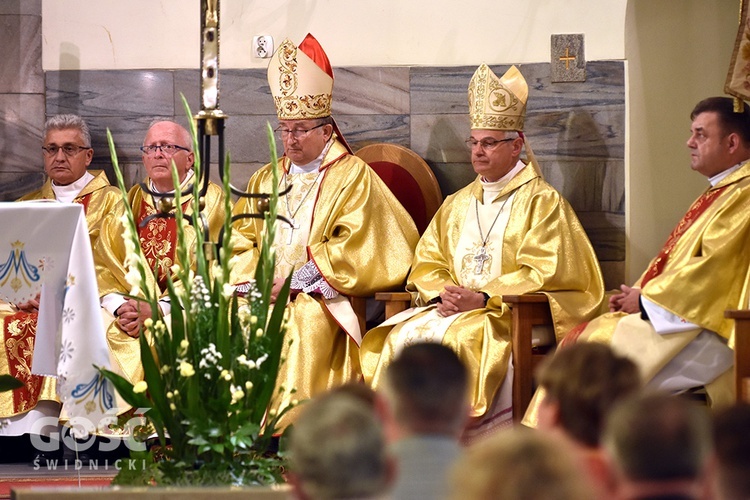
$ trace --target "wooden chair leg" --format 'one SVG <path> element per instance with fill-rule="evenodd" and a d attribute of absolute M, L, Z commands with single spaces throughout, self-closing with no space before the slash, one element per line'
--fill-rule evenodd
<path fill-rule="evenodd" d="M 736 400 L 750 403 L 750 310 L 734 310 L 725 312 L 725 316 L 735 320 L 735 344 L 734 348 L 735 360 L 735 380 Z"/>
<path fill-rule="evenodd" d="M 514 370 L 512 389 L 513 418 L 514 422 L 521 422 L 533 395 L 533 378 L 536 365 L 540 362 L 544 355 L 535 353 L 532 344 L 532 330 L 533 326 L 552 325 L 552 319 L 547 298 L 543 293 L 508 296 L 503 296 L 503 301 L 511 307 L 511 336 Z"/>

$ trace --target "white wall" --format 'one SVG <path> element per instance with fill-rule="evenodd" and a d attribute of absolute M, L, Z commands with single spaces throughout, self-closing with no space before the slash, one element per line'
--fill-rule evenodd
<path fill-rule="evenodd" d="M 297 43 L 310 31 L 318 38 L 335 66 L 378 65 L 477 65 L 482 62 L 495 63 L 545 62 L 550 60 L 550 35 L 554 33 L 585 33 L 587 60 L 623 59 L 626 0 L 420 0 L 221 0 L 221 68 L 266 67 L 267 61 L 251 55 L 252 35 L 273 35 L 276 46 L 285 36 Z M 193 68 L 199 66 L 199 0 L 43 0 L 43 70 L 80 69 Z"/>
<path fill-rule="evenodd" d="M 739 0 L 631 0 L 628 4 L 626 26 L 626 57 L 628 61 L 628 134 L 626 158 L 627 274 L 632 282 L 644 271 L 650 259 L 658 253 L 673 228 L 694 200 L 708 185 L 706 178 L 691 170 L 686 142 L 690 127 L 689 114 L 696 103 L 705 97 L 721 95 L 737 30 Z"/>

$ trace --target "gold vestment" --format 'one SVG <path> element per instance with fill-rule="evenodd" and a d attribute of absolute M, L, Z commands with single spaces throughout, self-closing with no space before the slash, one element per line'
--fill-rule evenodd
<path fill-rule="evenodd" d="M 418 237 L 413 221 L 377 174 L 358 158 L 349 154 L 340 142 L 335 140 L 323 159 L 320 169 L 322 176 L 311 220 L 302 222 L 310 225 L 306 252 L 328 284 L 342 296 L 371 296 L 377 291 L 393 290 L 403 286 Z M 333 387 L 358 378 L 360 374 L 357 344 L 336 322 L 324 299 L 316 294 L 299 293 L 287 307 L 289 316 L 284 347 L 277 385 L 286 389 L 286 394 L 273 403 L 279 409 L 292 400 L 304 400 Z M 257 264 L 264 223 L 256 219 L 242 219 L 234 224 L 254 247 L 242 256 L 253 267 Z M 270 193 L 272 185 L 271 166 L 266 165 L 250 178 L 247 191 Z M 235 206 L 234 213 L 254 213 L 252 203 L 243 198 Z M 290 160 L 285 156 L 279 160 L 282 172 L 289 172 Z M 293 411 L 283 422 L 282 427 L 295 418 Z M 296 268 L 303 266 L 306 261 L 299 261 Z M 291 389 L 297 390 L 293 395 L 288 394 Z"/>
<path fill-rule="evenodd" d="M 107 216 L 102 224 L 100 235 L 94 250 L 94 258 L 96 266 L 99 291 L 101 297 L 111 293 L 130 294 L 131 288 L 126 279 L 125 257 L 126 258 L 121 219 L 124 213 L 124 206 Z M 144 378 L 140 358 L 140 345 L 137 338 L 132 338 L 118 328 L 114 317 L 108 311 L 103 310 L 107 327 L 107 339 L 113 364 L 112 370 L 124 376 L 134 384 Z M 146 257 L 150 255 L 161 260 L 159 277 L 174 263 L 184 268 L 185 264 L 178 261 L 175 250 L 177 244 L 176 233 L 165 229 L 166 220 L 157 218 L 150 221 L 147 231 L 140 231 L 141 247 Z M 216 242 L 225 219 L 224 199 L 223 190 L 213 182 L 209 182 L 205 200 L 205 207 L 202 213 L 206 216 L 211 241 Z M 128 192 L 128 199 L 137 224 L 147 216 L 158 211 L 151 196 L 144 192 L 137 184 Z M 153 275 L 152 269 L 146 268 L 147 282 L 144 287 L 148 286 L 160 297 L 166 296 L 167 292 L 164 282 L 160 285 Z M 195 240 L 195 230 L 192 225 L 185 224 L 184 229 L 187 248 L 193 248 Z M 192 215 L 192 193 L 181 197 L 185 215 Z M 187 265 L 193 270 L 196 263 L 192 260 Z M 191 179 L 182 184 L 189 184 L 194 181 Z M 189 252 L 192 259 L 195 253 Z"/>
<path fill-rule="evenodd" d="M 452 348 L 467 366 L 470 374 L 471 415 L 478 418 L 485 415 L 503 383 L 511 351 L 510 328 L 510 310 L 502 301 L 502 295 L 543 292 L 549 300 L 557 338 L 561 338 L 572 326 L 596 313 L 603 298 L 603 281 L 593 249 L 573 210 L 557 191 L 544 181 L 533 165 L 526 165 L 498 194 L 495 199 L 513 194 L 512 207 L 502 242 L 501 274 L 492 277 L 478 290 L 490 296 L 486 307 L 458 314 L 443 336 L 442 343 Z M 483 202 L 482 182 L 478 176 L 473 183 L 447 198 L 435 216 L 418 244 L 407 288 L 413 295 L 417 306 L 425 306 L 438 297 L 446 285 L 466 286 L 461 279 L 461 269 L 456 269 L 454 256 L 468 211 L 473 204 Z M 376 387 L 380 382 L 383 372 L 397 353 L 397 338 L 402 326 L 421 317 L 416 316 L 392 327 L 380 325 L 366 334 L 361 349 L 361 365 L 366 382 Z"/>
<path fill-rule="evenodd" d="M 639 313 L 629 315 L 622 312 L 606 313 L 583 325 L 579 325 L 564 340 L 564 344 L 578 342 L 597 342 L 611 344 L 616 330 L 628 334 L 629 343 L 628 350 L 642 353 L 633 359 L 639 367 L 646 383 L 703 329 L 715 332 L 733 345 L 734 321 L 724 317 L 724 310 L 747 308 L 750 276 L 750 252 L 746 249 L 750 238 L 750 218 L 747 213 L 750 202 L 750 161 L 707 190 L 705 194 L 720 191 L 708 207 L 693 220 L 684 217 L 677 226 L 676 231 L 690 221 L 689 226 L 670 249 L 660 273 L 649 280 L 641 290 L 641 295 L 662 308 L 699 327 L 690 331 L 661 335 L 657 334 L 649 321 L 642 320 Z M 706 386 L 710 399 L 720 402 L 731 388 L 724 387 L 725 377 L 717 379 L 720 385 L 710 384 Z M 537 408 L 542 396 L 536 393 L 523 422 L 535 426 L 538 416 Z M 646 274 L 655 264 L 656 259 L 664 258 L 663 250 L 650 264 L 634 286 L 639 288 Z"/>

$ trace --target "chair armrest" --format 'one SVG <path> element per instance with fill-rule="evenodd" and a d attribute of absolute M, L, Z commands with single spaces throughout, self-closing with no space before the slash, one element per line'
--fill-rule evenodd
<path fill-rule="evenodd" d="M 729 310 L 725 312 L 725 317 L 730 318 L 735 320 L 735 344 L 734 348 L 735 362 L 735 383 L 736 397 L 738 401 L 750 402 L 750 310 Z"/>
<path fill-rule="evenodd" d="M 388 319 L 398 313 L 408 308 L 411 304 L 411 294 L 408 292 L 377 292 L 375 295 L 376 300 L 385 302 L 385 319 Z"/>

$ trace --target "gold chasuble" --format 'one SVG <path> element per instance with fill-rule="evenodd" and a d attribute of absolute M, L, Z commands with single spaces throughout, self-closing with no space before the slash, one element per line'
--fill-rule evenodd
<path fill-rule="evenodd" d="M 470 375 L 472 428 L 481 433 L 497 424 L 494 420 L 510 419 L 510 408 L 497 408 L 496 401 L 505 378 L 511 354 L 510 310 L 502 301 L 502 295 L 543 292 L 549 299 L 556 335 L 558 339 L 573 326 L 595 314 L 603 298 L 603 282 L 593 249 L 573 210 L 557 191 L 543 180 L 533 164 L 524 166 L 494 197 L 488 197 L 479 176 L 473 183 L 447 198 L 435 216 L 418 244 L 407 286 L 419 307 L 405 311 L 367 333 L 361 347 L 361 365 L 366 381 L 375 387 L 379 384 L 386 368 L 403 347 L 413 342 L 439 342 L 452 348 L 467 366 Z M 461 286 L 490 295 L 486 307 L 441 318 L 432 304 L 447 285 Z"/>
<path fill-rule="evenodd" d="M 122 220 L 125 207 L 121 207 L 105 219 L 94 253 L 100 297 L 110 294 L 130 294 L 131 288 L 126 279 L 125 256 Z M 182 263 L 177 261 L 176 252 L 177 239 L 175 218 L 153 218 L 142 228 L 138 228 L 142 251 L 148 262 L 147 285 L 156 291 L 157 296 L 167 296 L 166 280 L 169 268 L 173 265 L 194 267 L 196 262 Z M 120 330 L 112 314 L 102 308 L 107 330 L 107 338 L 112 360 L 112 369 L 135 383 L 143 379 L 143 371 L 141 366 L 139 341 Z M 210 241 L 217 241 L 225 216 L 222 188 L 209 181 L 204 211 L 209 227 Z M 127 195 L 137 224 L 158 211 L 153 199 L 138 186 L 134 186 Z M 195 231 L 192 225 L 186 224 L 184 230 L 188 249 L 194 247 Z M 190 216 L 192 212 L 192 193 L 182 196 L 183 213 Z M 189 176 L 180 188 L 184 191 L 195 179 Z M 157 268 L 157 277 L 152 274 L 153 268 Z M 191 251 L 191 259 L 195 256 Z"/>
<path fill-rule="evenodd" d="M 6 418 L 27 412 L 35 407 L 40 400 L 59 401 L 56 394 L 55 378 L 30 374 L 37 322 L 37 313 L 28 313 L 16 310 L 9 304 L 0 301 L 0 325 L 2 325 L 2 349 L 0 349 L 0 374 L 9 374 L 23 381 L 26 387 L 8 392 L 0 393 L 0 418 Z M 97 237 L 104 216 L 112 211 L 121 201 L 120 191 L 110 185 L 104 171 L 88 171 L 94 176 L 74 198 L 73 202 L 83 205 L 92 247 Z M 56 200 L 51 181 L 48 177 L 41 189 L 21 197 L 18 201 L 49 200 Z"/>
<path fill-rule="evenodd" d="M 290 159 L 284 156 L 279 162 L 284 174 L 280 182 L 280 190 L 293 186 L 289 196 L 279 198 L 279 213 L 293 221 L 293 227 L 279 220 L 274 246 L 277 253 L 276 278 L 285 278 L 311 261 L 329 287 L 339 293 L 334 299 L 327 299 L 318 293 L 297 293 L 287 306 L 288 318 L 286 337 L 277 384 L 284 392 L 273 404 L 276 409 L 294 400 L 305 400 L 336 386 L 360 378 L 358 346 L 362 335 L 347 297 L 368 297 L 379 291 L 396 290 L 403 286 L 418 237 L 413 221 L 380 178 L 360 159 L 348 153 L 344 145 L 334 139 L 319 168 L 311 173 L 290 174 Z M 258 259 L 264 222 L 256 219 L 241 219 L 234 225 L 252 244 L 252 249 L 241 256 L 243 267 L 255 268 Z M 247 191 L 271 193 L 272 173 L 267 164 L 251 177 Z M 235 205 L 234 213 L 254 213 L 254 207 L 244 198 Z M 282 428 L 294 420 L 296 412 L 292 410 L 281 422 Z"/>
<path fill-rule="evenodd" d="M 713 332 L 733 345 L 734 321 L 724 317 L 724 310 L 748 308 L 748 283 L 750 264 L 750 218 L 747 211 L 750 206 L 750 161 L 709 189 L 696 200 L 670 235 L 665 245 L 634 286 L 640 288 L 642 296 L 668 312 L 698 327 L 676 333 L 658 334 L 650 321 L 642 320 L 639 314 L 607 313 L 586 324 L 579 325 L 566 336 L 562 345 L 586 341 L 610 343 L 616 351 L 629 356 L 639 365 L 646 384 L 675 356 L 703 330 Z M 711 402 L 723 402 L 729 388 L 723 386 L 724 377 L 720 377 L 715 384 L 705 385 Z M 533 425 L 536 419 L 536 404 L 528 412 L 525 420 Z M 540 397 L 535 394 L 534 403 Z"/>

